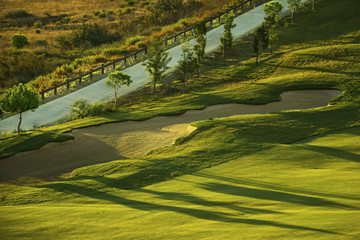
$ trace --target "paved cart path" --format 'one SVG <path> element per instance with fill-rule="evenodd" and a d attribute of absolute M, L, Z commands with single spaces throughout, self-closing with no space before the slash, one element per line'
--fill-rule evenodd
<path fill-rule="evenodd" d="M 107 78 L 103 79 L 90 85 L 72 93 L 42 105 L 34 112 L 28 111 L 23 114 L 23 121 L 21 127 L 25 130 L 33 129 L 35 127 L 46 126 L 54 124 L 64 119 L 71 109 L 71 104 L 76 100 L 83 98 L 92 103 L 99 101 L 108 101 L 112 99 L 114 94 L 112 89 L 106 88 L 105 84 Z M 246 35 L 262 24 L 265 14 L 263 10 L 263 5 L 260 6 L 245 13 L 235 18 L 236 27 L 233 30 L 233 35 L 236 40 Z M 149 83 L 149 77 L 144 67 L 139 63 L 122 71 L 126 72 L 132 76 L 133 82 L 130 87 L 122 90 L 119 95 L 124 95 L 137 89 Z M 223 26 L 221 26 L 212 30 L 207 33 L 207 40 L 206 53 L 212 52 L 218 49 L 220 45 L 220 37 L 223 33 Z M 10 131 L 17 129 L 18 120 L 18 116 L 16 115 L 0 121 L 0 133 Z M 169 50 L 169 54 L 172 58 L 169 66 L 173 69 L 180 57 L 181 51 L 181 46 L 177 46 Z M 283 3 L 283 15 L 289 12 L 286 0 L 277 0 Z M 196 40 L 192 40 L 192 44 L 194 44 Z M 305 2 L 309 0 L 302 0 Z"/>

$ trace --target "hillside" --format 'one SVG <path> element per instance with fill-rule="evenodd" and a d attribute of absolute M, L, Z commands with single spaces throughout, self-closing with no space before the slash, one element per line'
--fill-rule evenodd
<path fill-rule="evenodd" d="M 108 162 L 76 169 L 70 179 L 40 184 L 26 184 L 22 185 L 2 182 L 0 186 L 0 235 L 10 239 L 50 239 L 54 236 L 60 239 L 290 239 L 357 239 L 360 234 L 359 224 L 360 214 L 360 144 L 359 80 L 360 20 L 358 15 L 359 1 L 322 0 L 317 2 L 317 12 L 312 12 L 308 8 L 298 16 L 296 24 L 282 27 L 274 54 L 265 53 L 261 58 L 260 64 L 256 65 L 250 49 L 252 41 L 251 37 L 242 40 L 225 61 L 215 54 L 215 60 L 207 58 L 201 77 L 190 80 L 187 94 L 166 94 L 144 99 L 134 97 L 134 101 L 115 112 L 78 120 L 28 133 L 20 137 L 2 138 L 0 148 L 3 157 L 24 150 L 24 145 L 30 149 L 37 148 L 33 143 L 35 139 L 42 143 L 67 138 L 63 133 L 78 128 L 118 121 L 143 120 L 158 115 L 176 115 L 192 109 L 201 109 L 210 105 L 226 103 L 241 103 L 262 104 L 278 100 L 281 92 L 302 89 L 341 89 L 345 93 L 332 100 L 330 106 L 305 110 L 291 110 L 278 112 L 210 119 L 191 124 L 197 128 L 189 136 L 178 139 L 174 145 L 154 150 L 144 156 Z"/>

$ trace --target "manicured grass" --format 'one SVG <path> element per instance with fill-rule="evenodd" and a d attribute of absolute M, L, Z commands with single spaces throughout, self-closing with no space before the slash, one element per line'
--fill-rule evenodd
<path fill-rule="evenodd" d="M 41 186 L 40 188 L 59 191 L 72 197 L 67 200 L 25 205 L 1 207 L 0 212 L 2 217 L 1 234 L 8 239 L 20 239 L 27 238 L 48 239 L 56 235 L 60 239 L 76 239 L 80 238 L 103 239 L 229 239 L 355 239 L 360 234 L 357 220 L 360 216 L 359 172 L 360 168 L 359 158 L 360 154 L 360 128 L 352 128 L 346 130 L 307 139 L 290 144 L 274 144 L 267 148 L 246 156 L 235 156 L 233 160 L 224 164 L 147 187 L 133 190 L 124 190 L 114 175 L 100 177 L 74 182 L 64 182 L 57 184 Z M 94 190 L 94 186 L 102 187 Z M 36 199 L 42 195 L 34 195 Z"/>
<path fill-rule="evenodd" d="M 335 100 L 336 105 L 320 109 L 287 111 L 262 115 L 252 115 L 203 121 L 194 123 L 198 128 L 189 136 L 178 140 L 175 145 L 156 150 L 141 158 L 123 160 L 81 168 L 74 171 L 75 177 L 64 181 L 32 186 L 0 185 L 0 236 L 9 239 L 51 239 L 55 236 L 59 239 L 288 239 L 357 239 L 360 234 L 359 226 L 360 210 L 360 145 L 360 116 L 358 99 L 345 92 L 345 97 L 340 97 Z M 357 11 L 358 1 L 348 1 L 349 6 L 337 0 L 321 1 L 318 12 L 303 14 L 295 26 L 288 27 L 280 37 L 279 50 L 272 56 L 264 56 L 258 66 L 253 65 L 254 59 L 245 60 L 235 59 L 216 63 L 207 62 L 198 87 L 207 86 L 203 90 L 131 105 L 119 112 L 67 123 L 41 130 L 59 135 L 48 135 L 53 139 L 65 137 L 61 133 L 75 128 L 108 122 L 145 119 L 155 115 L 167 115 L 178 114 L 188 109 L 199 109 L 216 103 L 239 102 L 259 104 L 277 100 L 280 92 L 293 89 L 316 88 L 337 88 L 341 83 L 359 78 L 359 36 Z M 10 155 L 25 147 L 14 138 L 19 144 L 9 144 L 0 151 Z M 334 12 L 342 17 L 329 17 Z M 304 33 L 313 31 L 317 32 L 311 36 Z M 326 34 L 321 34 L 318 29 L 326 30 Z M 351 27 L 346 27 L 346 23 L 355 24 Z M 4 139 L 0 146 L 9 141 Z"/>

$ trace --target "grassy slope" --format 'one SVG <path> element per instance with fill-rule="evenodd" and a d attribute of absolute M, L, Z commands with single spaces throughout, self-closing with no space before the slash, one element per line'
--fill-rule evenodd
<path fill-rule="evenodd" d="M 360 234 L 358 224 L 360 202 L 359 183 L 359 155 L 360 129 L 354 128 L 293 143 L 303 138 L 353 126 L 359 125 L 359 106 L 355 104 L 340 104 L 334 107 L 303 111 L 296 111 L 222 119 L 195 123 L 200 128 L 189 137 L 182 139 L 174 146 L 158 150 L 140 159 L 125 160 L 77 170 L 79 177 L 62 182 L 32 187 L 1 185 L 1 201 L 4 206 L 0 210 L 2 235 L 9 238 L 34 237 L 48 239 L 56 234 L 60 238 L 120 238 L 124 239 L 192 238 L 222 239 L 237 236 L 253 239 L 276 238 L 291 239 L 355 239 Z M 297 25 L 286 30 L 281 39 L 297 44 L 281 46 L 285 54 L 279 53 L 274 57 L 267 57 L 249 76 L 255 79 L 264 74 L 267 78 L 250 85 L 239 83 L 227 85 L 212 92 L 192 94 L 165 100 L 157 100 L 148 105 L 144 104 L 139 106 L 138 114 L 150 110 L 149 116 L 154 113 L 171 114 L 190 108 L 229 101 L 248 101 L 249 96 L 254 96 L 256 103 L 269 101 L 277 97 L 279 92 L 285 89 L 317 87 L 333 87 L 344 79 L 354 79 L 358 77 L 358 60 L 350 53 L 358 49 L 359 30 L 341 27 L 352 15 L 355 22 L 355 0 L 349 3 L 349 8 L 339 8 L 339 1 L 329 0 L 322 2 L 321 9 L 313 19 L 308 13 Z M 244 72 L 252 72 L 253 66 L 245 62 L 240 66 L 235 62 L 215 68 L 205 79 L 214 81 L 224 75 L 217 72 L 222 68 L 232 78 L 241 78 Z M 119 120 L 120 116 L 115 114 L 100 118 L 93 118 L 56 127 L 61 130 L 96 122 Z M 297 39 L 290 39 L 296 31 L 317 29 L 324 25 L 330 34 L 314 34 L 312 39 L 302 40 L 297 31 Z M 230 162 L 168 181 L 163 180 L 189 172 L 225 162 Z M 320 21 L 323 17 L 330 16 L 333 9 L 345 18 Z M 333 42 L 342 42 L 344 46 L 339 45 L 338 54 L 331 58 Z M 254 86 L 253 95 L 238 96 Z M 339 61 L 348 63 L 338 68 Z M 157 105 L 156 110 L 151 110 L 152 104 Z M 170 111 L 165 109 L 178 106 Z M 307 62 L 297 64 L 302 59 Z M 316 54 L 313 59 L 309 53 Z M 165 182 L 147 186 L 161 181 Z"/>
<path fill-rule="evenodd" d="M 71 182 L 65 182 L 41 187 L 60 190 L 60 185 L 63 192 L 73 196 L 67 200 L 35 204 L 3 207 L 0 209 L 2 222 L 0 232 L 9 239 L 27 237 L 41 239 L 48 239 L 56 235 L 58 239 L 77 239 L 81 238 L 100 239 L 236 239 L 242 237 L 246 239 L 355 239 L 360 234 L 357 220 L 360 216 L 360 199 L 359 184 L 360 128 L 354 128 L 331 134 L 307 139 L 291 144 L 277 144 L 253 154 L 237 158 L 230 162 L 208 169 L 140 189 L 122 190 L 112 176 L 106 176 L 80 181 L 70 188 Z M 102 187 L 94 190 L 94 185 Z"/>

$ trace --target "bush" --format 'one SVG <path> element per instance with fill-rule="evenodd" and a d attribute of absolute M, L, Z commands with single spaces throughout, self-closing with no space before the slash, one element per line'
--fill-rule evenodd
<path fill-rule="evenodd" d="M 28 38 L 24 35 L 20 33 L 16 34 L 15 33 L 12 37 L 11 42 L 11 46 L 13 46 L 15 48 L 19 49 L 24 47 L 28 45 L 29 45 L 29 43 Z"/>
<path fill-rule="evenodd" d="M 144 40 L 147 37 L 143 36 L 136 36 L 134 37 L 128 38 L 125 43 L 126 46 L 129 46 L 134 45 L 139 42 Z"/>
<path fill-rule="evenodd" d="M 37 34 L 40 34 L 41 33 L 41 29 L 38 28 L 33 31 Z"/>
<path fill-rule="evenodd" d="M 113 47 L 109 47 L 111 48 L 107 48 L 102 51 L 103 55 L 107 57 L 109 57 L 117 55 L 122 55 L 124 54 L 124 50 L 120 49 L 122 48 Z"/>
<path fill-rule="evenodd" d="M 71 105 L 72 107 L 70 113 L 67 117 L 68 122 L 69 121 L 77 119 L 84 118 L 88 116 L 95 116 L 110 112 L 113 112 L 114 110 L 113 108 L 102 103 L 98 103 L 92 104 L 88 103 L 86 99 L 79 99 L 81 100 L 77 100 Z"/>
<path fill-rule="evenodd" d="M 62 23 L 67 24 L 70 22 L 70 18 L 66 16 L 62 18 L 61 21 Z"/>
<path fill-rule="evenodd" d="M 101 12 L 98 16 L 101 18 L 105 18 L 107 16 L 106 13 L 107 12 L 102 11 L 104 12 Z"/>
<path fill-rule="evenodd" d="M 43 25 L 43 23 L 39 20 L 37 21 L 33 24 L 35 28 L 41 28 Z"/>
<path fill-rule="evenodd" d="M 84 24 L 80 27 L 72 32 L 69 36 L 68 39 L 73 46 L 78 47 L 91 45 L 92 46 L 97 46 L 104 43 L 109 43 L 120 38 L 120 36 L 118 35 L 113 34 L 113 35 L 108 32 L 106 28 L 95 23 L 93 24 Z"/>
<path fill-rule="evenodd" d="M 37 46 L 48 46 L 48 42 L 45 40 L 38 40 L 36 41 L 35 41 L 34 45 Z"/>
<path fill-rule="evenodd" d="M 71 119 L 76 119 L 83 118 L 89 115 L 90 104 L 88 103 L 86 99 L 75 100 L 71 107 L 70 113 Z"/>
<path fill-rule="evenodd" d="M 5 16 L 5 18 L 9 18 L 13 19 L 20 18 L 24 18 L 33 16 L 33 15 L 24 10 L 20 10 L 16 11 L 8 12 Z"/>

